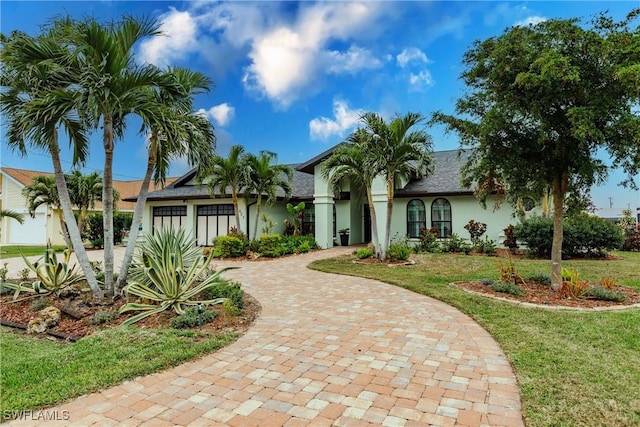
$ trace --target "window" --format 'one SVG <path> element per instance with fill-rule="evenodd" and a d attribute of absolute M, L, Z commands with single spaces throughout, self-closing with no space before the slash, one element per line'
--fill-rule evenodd
<path fill-rule="evenodd" d="M 439 198 L 434 200 L 431 207 L 431 226 L 437 230 L 438 236 L 440 238 L 446 238 L 452 235 L 452 231 L 451 206 L 448 200 L 443 198 Z"/>
<path fill-rule="evenodd" d="M 426 228 L 426 215 L 425 206 L 423 201 L 416 199 L 409 201 L 407 208 L 407 234 L 409 238 L 420 238 L 420 228 Z"/>
<path fill-rule="evenodd" d="M 301 235 L 315 235 L 315 211 L 313 203 L 306 203 L 305 209 L 303 211 L 302 226 Z"/>
<path fill-rule="evenodd" d="M 529 197 L 525 197 L 522 201 L 522 205 L 526 213 L 532 210 L 535 206 L 535 201 L 531 198 Z"/>
<path fill-rule="evenodd" d="M 186 206 L 162 206 L 153 208 L 153 230 L 169 227 L 176 229 L 181 227 L 186 221 L 187 210 Z"/>
<path fill-rule="evenodd" d="M 235 214 L 233 204 L 219 204 L 215 205 L 205 205 L 197 206 L 196 214 L 197 218 L 196 227 L 197 245 L 202 246 L 211 245 L 213 239 L 218 236 L 227 235 L 231 227 L 235 226 Z"/>

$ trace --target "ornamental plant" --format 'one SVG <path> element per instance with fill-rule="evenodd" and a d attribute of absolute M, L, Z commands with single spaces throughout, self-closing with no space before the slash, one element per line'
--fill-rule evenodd
<path fill-rule="evenodd" d="M 206 258 L 195 245 L 195 240 L 182 230 L 169 229 L 161 230 L 153 235 L 146 235 L 145 242 L 140 245 L 140 254 L 134 259 L 129 283 L 123 288 L 126 294 L 136 296 L 149 302 L 129 302 L 120 309 L 119 313 L 134 311 L 141 312 L 123 322 L 127 325 L 131 325 L 151 315 L 170 309 L 181 315 L 187 307 L 201 305 L 211 305 L 223 303 L 227 298 L 217 298 L 206 300 L 198 300 L 199 295 L 224 282 L 220 275 L 231 268 L 222 269 L 211 274 L 209 266 L 213 257 L 213 251 Z M 204 281 L 199 279 L 205 277 Z"/>

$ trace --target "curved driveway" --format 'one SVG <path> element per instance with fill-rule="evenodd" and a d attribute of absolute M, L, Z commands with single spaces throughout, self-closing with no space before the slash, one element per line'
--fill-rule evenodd
<path fill-rule="evenodd" d="M 373 280 L 322 273 L 307 269 L 305 265 L 314 260 L 347 253 L 344 247 L 309 254 L 262 262 L 218 263 L 219 266 L 237 265 L 242 268 L 225 273 L 237 281 L 262 304 L 262 314 L 246 334 L 224 349 L 167 371 L 142 377 L 48 410 L 48 414 L 69 415 L 71 419 L 57 424 L 80 426 L 97 425 L 149 426 L 174 425 L 204 426 L 217 425 L 246 426 L 358 426 L 362 425 L 523 426 L 518 385 L 511 367 L 495 340 L 469 317 L 442 302 Z M 26 425 L 17 420 L 11 425 Z"/>

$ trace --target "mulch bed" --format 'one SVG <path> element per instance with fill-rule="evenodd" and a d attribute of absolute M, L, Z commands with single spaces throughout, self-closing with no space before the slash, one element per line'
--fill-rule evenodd
<path fill-rule="evenodd" d="M 128 318 L 136 314 L 136 312 L 125 313 L 116 317 L 113 321 L 99 325 L 94 325 L 92 321 L 94 314 L 100 311 L 118 311 L 125 302 L 122 298 L 112 303 L 104 304 L 91 304 L 88 295 L 82 295 L 74 299 L 60 299 L 52 295 L 44 296 L 48 304 L 59 308 L 64 307 L 82 315 L 82 319 L 77 319 L 68 314 L 62 313 L 60 323 L 51 330 L 79 338 L 87 336 L 101 329 L 118 326 Z M 222 332 L 244 334 L 261 313 L 261 307 L 257 300 L 245 291 L 244 296 L 244 308 L 238 316 L 227 316 L 220 314 L 211 322 L 203 325 L 201 330 L 204 336 Z M 0 298 L 0 319 L 14 323 L 26 325 L 29 321 L 37 316 L 39 312 L 32 310 L 32 305 L 39 297 L 13 302 L 12 295 L 5 295 Z M 150 316 L 136 323 L 138 327 L 160 329 L 169 328 L 171 319 L 176 317 L 176 313 L 169 311 Z M 23 293 L 21 297 L 28 296 Z"/>
<path fill-rule="evenodd" d="M 491 297 L 504 298 L 520 302 L 524 302 L 546 306 L 560 306 L 574 308 L 584 308 L 588 309 L 605 307 L 620 306 L 626 306 L 636 304 L 640 304 L 640 292 L 630 288 L 621 286 L 616 286 L 611 290 L 623 293 L 627 296 L 627 300 L 623 302 L 606 301 L 598 300 L 589 297 L 577 299 L 573 298 L 563 298 L 560 292 L 554 290 L 551 286 L 542 284 L 524 279 L 524 283 L 520 282 L 517 284 L 526 294 L 520 297 L 506 293 L 493 291 L 490 285 L 486 285 L 479 281 L 461 282 L 457 282 L 452 285 Z"/>

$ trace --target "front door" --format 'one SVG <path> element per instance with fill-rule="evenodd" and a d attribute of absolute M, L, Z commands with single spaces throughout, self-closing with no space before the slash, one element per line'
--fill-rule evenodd
<path fill-rule="evenodd" d="M 371 225 L 372 227 L 369 205 L 364 203 L 363 207 L 364 211 L 363 213 L 364 223 L 364 242 L 367 243 L 371 242 L 372 238 L 372 231 Z"/>

